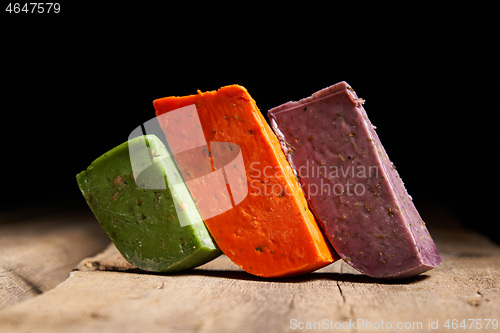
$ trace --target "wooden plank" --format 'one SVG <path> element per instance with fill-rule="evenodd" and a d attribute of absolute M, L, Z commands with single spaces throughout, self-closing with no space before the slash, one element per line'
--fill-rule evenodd
<path fill-rule="evenodd" d="M 0 312 L 0 332 L 86 332 L 90 331 L 123 332 L 155 331 L 168 332 L 286 332 L 312 331 L 306 325 L 316 326 L 326 331 L 357 332 L 499 332 L 500 329 L 484 328 L 487 319 L 500 320 L 500 247 L 481 235 L 455 227 L 430 229 L 444 260 L 439 267 L 413 279 L 394 281 L 380 281 L 361 275 L 340 261 L 311 274 L 296 278 L 273 280 L 255 277 L 244 272 L 223 256 L 196 269 L 180 274 L 147 274 L 117 264 L 116 253 L 112 247 L 99 256 L 81 261 L 78 271 L 73 271 L 68 279 L 52 290 Z M 466 319 L 482 319 L 483 329 L 445 329 L 445 323 L 455 319 L 459 325 L 464 318 L 467 325 L 478 323 Z"/>
<path fill-rule="evenodd" d="M 76 214 L 72 211 L 69 216 L 65 214 L 49 214 L 41 212 L 38 216 L 34 210 L 0 215 L 0 310 L 35 296 L 53 288 L 66 279 L 71 271 L 79 261 L 88 256 L 100 252 L 108 244 L 109 240 L 91 214 L 87 213 Z"/>

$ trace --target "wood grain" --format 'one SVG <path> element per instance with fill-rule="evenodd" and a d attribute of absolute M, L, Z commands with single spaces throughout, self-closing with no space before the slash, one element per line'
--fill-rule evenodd
<path fill-rule="evenodd" d="M 110 241 L 95 221 L 92 215 L 87 213 L 55 214 L 48 214 L 41 211 L 37 215 L 32 209 L 26 219 L 12 218 L 12 215 L 21 216 L 26 213 L 18 212 L 9 216 L 4 215 L 0 216 L 0 310 L 40 294 L 53 288 L 66 279 L 73 268 L 85 257 L 100 252 Z"/>
<path fill-rule="evenodd" d="M 274 280 L 255 277 L 244 272 L 223 256 L 201 267 L 179 274 L 148 274 L 123 265 L 115 249 L 110 247 L 100 255 L 83 260 L 64 282 L 51 290 L 0 312 L 0 332 L 83 332 L 96 331 L 119 332 L 309 332 L 307 324 L 316 325 L 319 331 L 352 332 L 500 332 L 500 328 L 464 329 L 451 330 L 444 327 L 446 320 L 481 319 L 500 319 L 500 247 L 483 236 L 454 226 L 450 228 L 433 228 L 431 232 L 443 257 L 443 264 L 420 276 L 404 280 L 387 281 L 377 280 L 361 275 L 341 261 L 302 277 Z M 428 325 L 437 323 L 439 329 L 430 329 Z M 402 329 L 397 329 L 397 324 L 403 324 Z"/>

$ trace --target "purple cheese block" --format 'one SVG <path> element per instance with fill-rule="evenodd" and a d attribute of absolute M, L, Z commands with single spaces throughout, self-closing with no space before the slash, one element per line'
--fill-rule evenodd
<path fill-rule="evenodd" d="M 289 102 L 270 110 L 268 114 L 273 129 L 279 138 L 281 146 L 301 185 L 312 210 L 330 242 L 343 259 L 354 268 L 369 276 L 379 278 L 402 278 L 417 275 L 437 266 L 442 260 L 426 227 L 394 166 L 390 161 L 362 105 L 363 101 L 346 82 L 340 82 L 297 102 Z"/>

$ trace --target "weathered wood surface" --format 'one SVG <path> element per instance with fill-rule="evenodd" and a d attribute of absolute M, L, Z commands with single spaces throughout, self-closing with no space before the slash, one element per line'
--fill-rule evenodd
<path fill-rule="evenodd" d="M 91 213 L 52 214 L 32 209 L 27 211 L 17 211 L 13 213 L 0 215 L 0 310 L 40 294 L 53 288 L 66 279 L 71 271 L 83 258 L 100 252 L 108 244 L 109 240 L 96 222 L 92 220 Z"/>
<path fill-rule="evenodd" d="M 53 289 L 0 312 L 0 332 L 204 332 L 287 332 L 310 331 L 308 324 L 322 331 L 357 332 L 500 332 L 500 328 L 494 329 L 492 323 L 486 328 L 487 319 L 500 320 L 500 247 L 483 236 L 462 229 L 454 225 L 443 228 L 427 220 L 432 234 L 443 257 L 443 263 L 435 269 L 413 279 L 394 281 L 380 281 L 361 275 L 340 261 L 311 274 L 297 278 L 269 280 L 252 276 L 244 272 L 223 256 L 201 267 L 181 274 L 163 275 L 140 272 L 128 265 L 112 246 L 98 256 L 84 259 L 66 280 Z M 468 329 L 452 328 L 453 323 L 460 325 L 464 319 Z M 476 329 L 477 319 L 481 319 L 482 329 Z M 444 326 L 449 319 L 450 330 Z"/>

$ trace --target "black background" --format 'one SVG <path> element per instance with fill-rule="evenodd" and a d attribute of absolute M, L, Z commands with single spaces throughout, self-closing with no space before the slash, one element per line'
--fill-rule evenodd
<path fill-rule="evenodd" d="M 1 211 L 32 206 L 87 208 L 75 182 L 75 175 L 101 154 L 125 141 L 135 127 L 154 117 L 153 100 L 164 96 L 194 94 L 197 89 L 204 91 L 235 83 L 246 86 L 264 114 L 273 106 L 305 97 L 318 90 L 342 80 L 347 81 L 366 102 L 365 108 L 392 160 L 395 164 L 417 206 L 430 205 L 448 210 L 469 227 L 475 228 L 495 238 L 498 191 L 498 54 L 498 30 L 493 8 L 474 9 L 459 6 L 369 7 L 288 2 L 281 6 L 259 6 L 247 3 L 226 5 L 190 3 L 186 4 L 104 1 L 63 1 L 60 14 L 10 14 L 4 11 L 8 2 L 2 2 L 0 68 L 2 129 L 1 134 Z"/>

